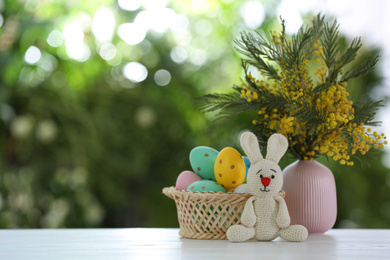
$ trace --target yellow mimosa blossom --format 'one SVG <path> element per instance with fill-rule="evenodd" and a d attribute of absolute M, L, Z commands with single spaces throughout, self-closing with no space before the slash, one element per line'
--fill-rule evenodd
<path fill-rule="evenodd" d="M 331 85 L 322 91 L 315 91 L 315 86 L 309 76 L 308 59 L 302 57 L 302 62 L 296 65 L 293 71 L 289 71 L 287 67 L 282 64 L 280 65 L 281 75 L 279 80 L 273 80 L 267 83 L 250 75 L 251 80 L 266 91 L 275 95 L 283 96 L 291 101 L 291 106 L 280 110 L 275 108 L 268 110 L 266 106 L 258 110 L 259 120 L 253 120 L 252 124 L 267 128 L 272 132 L 276 132 L 285 135 L 298 155 L 302 154 L 300 159 L 311 160 L 319 155 L 326 155 L 343 165 L 353 165 L 349 155 L 359 153 L 364 154 L 372 148 L 383 148 L 387 141 L 379 143 L 384 134 L 379 134 L 370 128 L 365 129 L 363 124 L 357 124 L 353 121 L 355 118 L 353 104 L 348 98 L 349 94 L 346 89 L 347 82 L 341 82 Z M 324 116 L 322 123 L 317 124 L 316 129 L 307 128 L 305 121 L 292 116 L 308 105 L 320 111 Z M 317 84 L 324 84 L 326 76 L 329 72 L 325 62 L 322 62 L 323 48 L 317 41 L 313 46 L 313 55 L 317 56 L 316 62 L 320 65 L 314 73 L 318 78 Z M 262 102 L 256 89 L 248 85 L 246 91 L 241 89 L 241 97 L 250 102 Z M 310 136 L 311 131 L 319 133 L 309 139 L 305 139 Z M 352 137 L 352 142 L 344 136 L 347 134 Z"/>
<path fill-rule="evenodd" d="M 340 50 L 338 44 L 340 40 L 337 35 L 338 26 L 330 26 L 324 20 L 324 16 L 318 15 L 313 22 L 313 26 L 299 31 L 296 35 L 290 37 L 285 34 L 285 24 L 282 19 L 282 29 L 279 34 L 275 31 L 260 35 L 255 35 L 248 33 L 242 33 L 241 40 L 237 40 L 238 48 L 245 57 L 242 61 L 246 81 L 243 85 L 234 87 L 235 92 L 230 95 L 208 95 L 205 107 L 211 111 L 226 108 L 226 114 L 234 115 L 243 112 L 255 112 L 252 119 L 253 128 L 260 140 L 266 140 L 274 133 L 283 134 L 288 140 L 289 144 L 288 149 L 293 155 L 302 160 L 312 160 L 320 156 L 326 156 L 344 165 L 351 166 L 355 164 L 350 157 L 367 154 L 371 149 L 382 148 L 388 143 L 384 134 L 372 130 L 369 126 L 375 125 L 372 117 L 379 106 L 379 102 L 353 102 L 346 88 L 353 87 L 349 80 L 372 70 L 379 56 L 374 56 L 361 65 L 357 65 L 350 63 L 354 60 L 360 45 L 360 40 L 354 40 L 348 50 Z M 253 67 L 257 69 L 256 76 L 252 75 L 250 71 Z M 215 101 L 211 106 L 209 100 Z"/>

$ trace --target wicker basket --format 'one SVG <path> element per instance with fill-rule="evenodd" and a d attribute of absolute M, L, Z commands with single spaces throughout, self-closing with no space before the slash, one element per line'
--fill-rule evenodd
<path fill-rule="evenodd" d="M 163 189 L 163 194 L 175 200 L 180 228 L 179 235 L 187 238 L 202 239 L 209 239 L 222 240 L 226 239 L 226 232 L 229 227 L 240 222 L 240 218 L 246 202 L 252 195 L 247 193 L 243 194 L 233 193 L 202 193 L 187 191 L 182 191 L 178 190 L 174 187 L 168 187 Z"/>

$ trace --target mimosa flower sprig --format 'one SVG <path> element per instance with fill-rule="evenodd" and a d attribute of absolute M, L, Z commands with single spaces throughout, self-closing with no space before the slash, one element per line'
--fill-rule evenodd
<path fill-rule="evenodd" d="M 351 156 L 365 155 L 371 148 L 383 148 L 387 142 L 384 135 L 371 130 L 368 126 L 373 126 L 379 124 L 373 120 L 377 110 L 381 105 L 381 101 L 367 101 L 353 102 L 348 99 L 349 94 L 346 88 L 349 80 L 366 74 L 373 69 L 380 55 L 374 55 L 357 65 L 344 67 L 355 60 L 358 51 L 362 45 L 360 38 L 355 38 L 345 52 L 339 49 L 338 25 L 336 21 L 330 24 L 325 22 L 324 16 L 319 15 L 314 18 L 312 26 L 308 27 L 302 26 L 298 33 L 289 37 L 285 34 L 285 20 L 281 21 L 281 32 L 272 32 L 261 34 L 241 33 L 241 39 L 236 41 L 237 50 L 245 56 L 241 63 L 245 73 L 245 80 L 241 86 L 233 86 L 234 91 L 230 93 L 207 94 L 198 99 L 198 105 L 205 112 L 220 110 L 218 117 L 227 117 L 249 111 L 258 111 L 253 121 L 253 131 L 264 144 L 270 135 L 276 132 L 285 135 L 289 142 L 289 152 L 302 160 L 310 160 L 323 155 L 330 157 L 341 164 L 354 165 Z M 261 77 L 257 78 L 249 71 L 250 67 L 259 70 Z"/>

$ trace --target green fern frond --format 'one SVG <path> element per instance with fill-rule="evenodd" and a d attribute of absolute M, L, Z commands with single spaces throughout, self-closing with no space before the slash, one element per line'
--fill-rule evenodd
<path fill-rule="evenodd" d="M 321 15 L 321 13 L 319 13 L 313 21 L 312 25 L 310 28 L 312 36 L 309 40 L 309 44 L 307 44 L 303 50 L 303 52 L 308 54 L 307 58 L 310 59 L 314 50 L 313 50 L 312 46 L 318 41 L 319 41 L 324 33 L 325 27 L 324 29 L 325 23 L 325 16 Z"/>
<path fill-rule="evenodd" d="M 301 100 L 301 102 L 293 101 L 291 101 L 289 105 L 287 105 L 289 111 L 297 111 L 295 112 L 291 112 L 291 116 L 303 121 L 307 125 L 309 129 L 312 129 L 316 127 L 314 126 L 320 125 L 324 123 L 326 123 L 326 115 L 324 111 L 316 107 L 314 102 L 312 102 L 305 100 Z"/>
<path fill-rule="evenodd" d="M 383 103 L 382 105 L 383 100 L 378 100 L 380 101 L 360 101 L 353 103 L 353 107 L 355 111 L 354 115 L 355 117 L 352 122 L 354 122 L 357 124 L 363 123 L 367 125 L 375 126 L 381 123 L 377 121 L 373 121 L 376 113 L 380 107 L 383 107 Z"/>
<path fill-rule="evenodd" d="M 277 50 L 271 45 L 267 43 L 267 38 L 265 38 L 259 34 L 257 38 L 251 33 L 242 32 L 241 36 L 241 40 L 235 40 L 237 51 L 241 53 L 248 58 L 243 60 L 245 64 L 250 64 L 261 70 L 265 72 L 265 74 L 271 78 L 279 78 L 278 74 L 275 68 L 267 61 L 272 61 L 278 59 L 277 54 Z"/>
<path fill-rule="evenodd" d="M 221 119 L 233 116 L 242 113 L 250 111 L 254 111 L 258 109 L 256 103 L 250 103 L 240 97 L 241 88 L 235 87 L 235 91 L 228 93 L 221 93 L 207 94 L 202 96 L 194 101 L 196 107 L 205 112 L 209 112 L 220 111 L 217 115 L 217 119 Z"/>
<path fill-rule="evenodd" d="M 339 25 L 338 24 L 336 19 L 331 26 L 327 22 L 325 25 L 323 38 L 322 36 L 321 41 L 324 50 L 323 53 L 324 53 L 323 58 L 328 68 L 332 67 L 336 62 L 337 64 L 337 59 L 336 55 L 338 51 L 338 48 L 340 41 L 338 34 L 338 29 Z"/>
<path fill-rule="evenodd" d="M 323 83 L 318 85 L 313 89 L 313 93 L 320 93 L 326 91 L 327 91 L 328 88 L 332 86 L 329 82 L 325 82 Z"/>
<path fill-rule="evenodd" d="M 362 64 L 358 66 L 356 66 L 344 73 L 343 77 L 341 78 L 341 82 L 346 82 L 351 79 L 354 78 L 363 76 L 372 71 L 379 60 L 380 55 L 376 54 L 371 56 L 367 59 L 367 61 Z"/>
<path fill-rule="evenodd" d="M 353 39 L 352 43 L 350 45 L 343 55 L 342 55 L 340 59 L 340 63 L 344 66 L 348 64 L 354 60 L 356 58 L 358 50 L 360 49 L 362 45 L 360 36 L 359 38 L 358 36 L 357 38 Z"/>

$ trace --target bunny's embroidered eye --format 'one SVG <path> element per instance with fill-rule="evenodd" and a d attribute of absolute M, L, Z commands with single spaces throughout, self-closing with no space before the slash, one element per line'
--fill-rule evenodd
<path fill-rule="evenodd" d="M 271 175 L 271 179 L 274 179 L 276 177 L 273 175 Z"/>
<path fill-rule="evenodd" d="M 263 178 L 263 175 L 260 175 L 260 178 Z"/>

